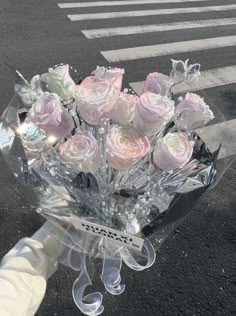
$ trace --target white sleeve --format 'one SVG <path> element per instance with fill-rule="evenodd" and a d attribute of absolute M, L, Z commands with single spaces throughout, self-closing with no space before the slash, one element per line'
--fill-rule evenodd
<path fill-rule="evenodd" d="M 56 270 L 57 267 L 56 254 L 59 248 L 59 243 L 55 238 L 51 238 L 49 233 L 50 229 L 50 224 L 46 223 L 35 235 L 30 238 L 24 238 L 17 243 L 13 249 L 11 249 L 3 259 L 0 268 L 0 316 L 31 316 L 35 314 L 41 303 L 45 293 L 47 280 Z M 52 256 L 47 253 L 53 248 Z"/>

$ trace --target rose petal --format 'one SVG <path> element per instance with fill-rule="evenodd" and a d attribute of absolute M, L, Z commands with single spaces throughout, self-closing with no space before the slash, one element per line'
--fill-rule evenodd
<path fill-rule="evenodd" d="M 109 81 L 120 91 L 122 87 L 122 83 L 124 72 L 125 72 L 124 69 L 118 68 L 110 68 L 100 67 L 98 66 L 94 72 L 93 71 L 94 76 L 98 78 L 107 80 Z"/>
<path fill-rule="evenodd" d="M 153 72 L 148 75 L 145 82 L 144 83 L 143 92 L 141 93 L 144 93 L 148 91 L 152 92 L 156 94 L 159 94 L 163 96 L 168 96 L 169 94 L 170 88 L 172 84 L 169 77 L 161 73 L 155 72 Z"/>

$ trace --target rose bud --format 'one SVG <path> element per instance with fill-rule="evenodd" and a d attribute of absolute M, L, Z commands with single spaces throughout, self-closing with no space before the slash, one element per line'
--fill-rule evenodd
<path fill-rule="evenodd" d="M 134 117 L 133 122 L 134 127 L 139 131 L 147 136 L 151 136 L 158 133 L 172 118 L 174 114 L 174 102 L 167 97 L 163 97 L 160 95 L 155 94 L 151 92 L 147 92 L 142 94 L 136 108 Z"/>
<path fill-rule="evenodd" d="M 94 76 L 98 78 L 107 80 L 109 81 L 120 91 L 122 87 L 122 83 L 124 72 L 125 72 L 124 69 L 116 68 L 110 68 L 100 67 L 98 66 L 94 72 L 93 71 Z"/>
<path fill-rule="evenodd" d="M 214 115 L 213 113 L 209 108 L 209 107 L 204 101 L 201 97 L 196 94 L 191 93 L 187 93 L 184 98 L 177 106 L 175 110 L 174 120 L 176 125 L 178 129 L 183 130 L 190 130 L 195 129 L 201 127 L 205 124 L 214 119 Z"/>
<path fill-rule="evenodd" d="M 107 160 L 111 167 L 118 170 L 126 170 L 131 168 L 142 158 L 148 153 L 150 149 L 150 145 L 147 137 L 140 134 L 134 129 L 131 127 L 125 127 L 114 125 L 110 131 L 107 135 L 106 142 L 106 148 Z"/>
<path fill-rule="evenodd" d="M 135 95 L 130 94 L 121 92 L 117 101 L 115 110 L 111 117 L 113 122 L 119 124 L 124 125 L 128 125 L 132 121 L 137 103 L 139 102 L 139 97 Z"/>
<path fill-rule="evenodd" d="M 59 155 L 62 161 L 70 168 L 71 168 L 77 172 L 79 171 L 95 173 L 98 168 L 100 164 L 100 153 L 96 139 L 87 131 L 82 131 L 84 132 L 79 132 L 73 136 L 68 139 L 64 144 L 60 146 L 59 151 Z"/>
<path fill-rule="evenodd" d="M 163 96 L 168 96 L 170 92 L 170 89 L 172 84 L 170 80 L 169 76 L 157 72 L 153 72 L 148 75 L 145 82 L 144 83 L 143 92 L 141 93 L 144 93 L 148 91 L 152 92 L 156 94 L 159 94 Z"/>
<path fill-rule="evenodd" d="M 77 88 L 75 95 L 76 104 L 79 110 L 81 116 L 88 124 L 93 125 L 101 125 L 105 119 L 110 119 L 112 115 L 115 110 L 119 92 L 117 88 L 107 80 L 97 78 L 92 76 L 86 78 Z"/>
<path fill-rule="evenodd" d="M 154 165 L 164 171 L 168 171 L 183 167 L 184 165 L 188 163 L 192 156 L 193 150 L 193 144 L 189 140 L 186 134 L 180 132 L 175 133 L 169 133 L 164 137 L 159 139 L 154 149 L 153 156 L 153 161 Z"/>
<path fill-rule="evenodd" d="M 58 138 L 65 137 L 71 132 L 74 127 L 74 123 L 72 118 L 70 114 L 63 107 L 59 99 L 58 95 L 46 92 L 35 102 L 29 111 L 28 115 L 27 122 L 32 122 L 36 125 L 41 129 L 46 132 L 47 136 L 54 136 Z"/>
<path fill-rule="evenodd" d="M 63 99 L 68 99 L 73 97 L 74 89 L 75 91 L 76 87 L 75 83 L 71 77 L 69 73 L 69 65 L 61 65 L 53 69 L 51 68 L 49 69 L 47 74 L 42 75 L 41 80 L 47 83 L 49 91 L 58 95 Z"/>

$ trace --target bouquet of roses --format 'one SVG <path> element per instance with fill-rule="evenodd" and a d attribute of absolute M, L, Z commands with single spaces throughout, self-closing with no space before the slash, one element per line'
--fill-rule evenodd
<path fill-rule="evenodd" d="M 15 96 L 2 115 L 0 123 L 0 149 L 8 165 L 27 195 L 31 204 L 36 207 L 41 214 L 56 224 L 60 222 L 69 224 L 70 228 L 61 242 L 67 246 L 60 261 L 81 272 L 73 287 L 73 294 L 75 302 L 82 312 L 88 315 L 98 315 L 103 311 L 102 294 L 97 292 L 84 296 L 85 289 L 91 282 L 86 265 L 88 258 L 103 258 L 102 282 L 111 294 L 121 294 L 125 287 L 121 283 L 120 271 L 123 260 L 129 267 L 138 271 L 150 267 L 155 259 L 155 250 L 191 208 L 187 201 L 194 201 L 217 180 L 216 158 L 219 152 L 211 153 L 206 145 L 194 131 L 212 120 L 214 116 L 208 105 L 197 94 L 189 93 L 175 102 L 172 96 L 172 90 L 177 83 L 197 81 L 200 71 L 200 64 L 189 65 L 185 62 L 173 60 L 170 77 L 156 72 L 148 75 L 143 88 L 143 93 L 138 97 L 126 89 L 121 92 L 124 69 L 99 67 L 90 75 L 76 84 L 70 74 L 68 65 L 61 64 L 49 69 L 48 73 L 35 76 L 29 83 L 17 70 L 18 80 L 15 86 Z"/>

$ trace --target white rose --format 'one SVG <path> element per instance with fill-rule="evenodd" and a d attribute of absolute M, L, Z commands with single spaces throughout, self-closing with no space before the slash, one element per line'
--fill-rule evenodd
<path fill-rule="evenodd" d="M 177 133 L 169 133 L 164 137 L 158 140 L 153 153 L 153 161 L 154 165 L 164 171 L 168 171 L 176 169 L 181 168 L 188 163 L 192 156 L 193 150 L 193 144 L 189 140 L 186 134 L 180 132 Z"/>
<path fill-rule="evenodd" d="M 73 94 L 76 87 L 75 83 L 71 77 L 69 73 L 69 65 L 60 65 L 62 66 L 57 66 L 55 69 L 51 68 L 49 69 L 47 74 L 42 75 L 42 80 L 46 82 L 50 91 L 50 92 L 55 93 L 61 97 L 63 99 L 68 99 L 73 97 Z"/>
<path fill-rule="evenodd" d="M 85 131 L 78 133 L 71 137 L 60 147 L 59 152 L 60 157 L 65 163 L 69 167 L 77 171 L 89 172 L 94 173 L 98 168 L 100 164 L 101 159 L 100 158 L 100 154 L 97 142 L 95 138 L 89 133 Z"/>
<path fill-rule="evenodd" d="M 134 117 L 133 122 L 134 127 L 139 131 L 148 136 L 151 136 L 159 132 L 172 118 L 174 114 L 174 102 L 167 97 L 163 97 L 160 95 L 155 94 L 151 92 L 147 92 L 142 94 L 136 108 Z"/>
<path fill-rule="evenodd" d="M 107 135 L 106 142 L 106 146 L 107 160 L 110 165 L 115 169 L 120 170 L 126 170 L 131 168 L 142 158 L 148 153 L 150 149 L 150 145 L 147 137 L 140 134 L 134 129 L 130 127 L 118 126 L 114 125 L 110 131 Z"/>
<path fill-rule="evenodd" d="M 121 92 L 118 99 L 116 104 L 116 108 L 111 117 L 113 122 L 117 124 L 126 125 L 130 124 L 133 118 L 136 107 L 139 101 L 139 97 L 135 95 L 130 94 Z"/>
<path fill-rule="evenodd" d="M 104 120 L 111 118 L 113 113 L 115 110 L 117 101 L 119 94 L 119 90 L 112 84 L 108 80 L 100 79 L 92 76 L 86 78 L 78 87 L 75 94 L 75 101 L 81 116 L 88 124 L 93 125 L 101 125 Z"/>
<path fill-rule="evenodd" d="M 176 125 L 178 129 L 183 130 L 192 130 L 201 127 L 205 124 L 214 119 L 214 115 L 207 104 L 204 101 L 201 97 L 196 94 L 191 93 L 187 93 L 185 97 L 177 106 L 175 110 L 174 120 Z"/>

